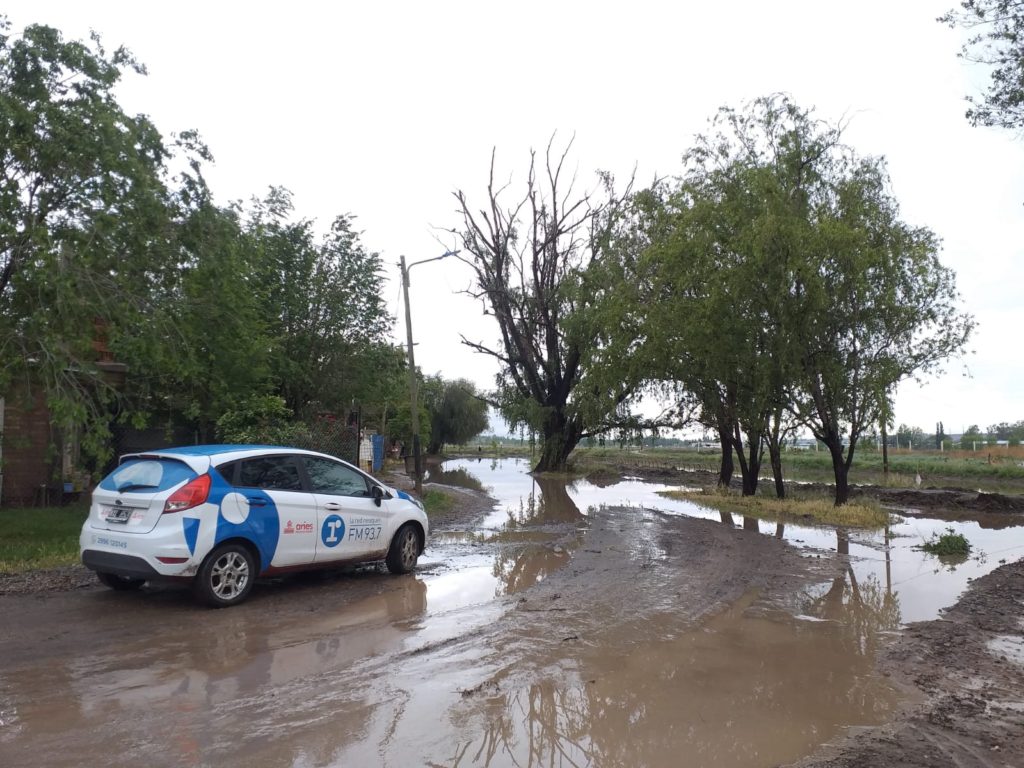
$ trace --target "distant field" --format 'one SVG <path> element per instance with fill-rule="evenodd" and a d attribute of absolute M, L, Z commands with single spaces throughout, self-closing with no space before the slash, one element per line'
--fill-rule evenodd
<path fill-rule="evenodd" d="M 893 487 L 915 487 L 918 475 L 922 486 L 957 486 L 995 491 L 1024 492 L 1024 448 L 1002 446 L 975 452 L 954 452 L 889 450 L 889 477 L 883 473 L 881 453 L 872 449 L 856 451 L 850 477 L 851 482 L 859 484 L 887 485 Z M 671 448 L 621 449 L 620 448 L 578 448 L 570 459 L 578 470 L 611 466 L 623 470 L 633 467 L 639 470 L 665 468 L 677 468 L 717 472 L 720 455 L 716 450 L 691 450 Z M 783 454 L 783 474 L 789 480 L 829 483 L 833 478 L 830 455 L 822 450 L 790 450 Z M 761 476 L 770 476 L 771 468 L 766 455 Z"/>

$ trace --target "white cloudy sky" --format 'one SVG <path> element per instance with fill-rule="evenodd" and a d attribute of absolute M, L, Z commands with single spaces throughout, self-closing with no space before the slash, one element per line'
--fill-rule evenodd
<path fill-rule="evenodd" d="M 337 212 L 356 213 L 366 245 L 381 252 L 391 271 L 387 300 L 396 318 L 395 339 L 405 339 L 396 264 L 401 253 L 412 261 L 437 255 L 451 242 L 437 231 L 458 224 L 451 192 L 458 188 L 482 202 L 492 146 L 503 174 L 522 180 L 529 148 L 543 148 L 551 135 L 576 136 L 574 158 L 581 182 L 589 186 L 598 167 L 626 177 L 636 166 L 640 182 L 679 171 L 681 155 L 717 108 L 783 90 L 827 119 L 853 118 L 846 138 L 860 153 L 887 155 L 894 189 L 907 221 L 932 227 L 945 241 L 943 260 L 957 271 L 965 303 L 980 322 L 970 355 L 924 385 L 903 384 L 897 396 L 896 420 L 930 429 L 941 419 L 947 431 L 1023 418 L 1024 365 L 1018 339 L 1024 319 L 1021 225 L 1024 211 L 1024 142 L 1008 132 L 971 128 L 964 119 L 964 96 L 984 86 L 985 71 L 956 59 L 962 35 L 935 22 L 956 0 L 928 0 L 649 2 L 406 2 L 179 2 L 9 0 L 4 10 L 17 30 L 30 22 L 47 23 L 78 39 L 96 29 L 109 49 L 124 43 L 149 67 L 149 77 L 129 79 L 119 93 L 128 110 L 149 113 L 164 133 L 197 128 L 217 157 L 208 177 L 221 202 L 262 194 L 270 184 L 289 187 L 300 213 L 326 225 Z M 493 384 L 494 366 L 459 344 L 459 330 L 478 340 L 494 334 L 476 305 L 456 292 L 469 284 L 466 270 L 451 259 L 411 271 L 417 363 L 426 371 Z"/>

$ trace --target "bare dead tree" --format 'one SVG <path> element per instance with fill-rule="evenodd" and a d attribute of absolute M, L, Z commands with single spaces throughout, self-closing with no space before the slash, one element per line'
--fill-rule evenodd
<path fill-rule="evenodd" d="M 509 193 L 511 182 L 498 186 L 495 181 L 495 155 L 492 151 L 486 206 L 476 210 L 461 190 L 454 193 L 462 220 L 460 259 L 475 271 L 475 285 L 467 292 L 482 302 L 485 315 L 492 315 L 498 323 L 500 342 L 494 346 L 462 336 L 463 343 L 481 353 L 495 358 L 501 366 L 495 403 L 513 424 L 523 424 L 537 430 L 544 440 L 536 471 L 563 470 L 568 456 L 590 427 L 603 422 L 635 390 L 627 381 L 611 388 L 586 381 L 597 340 L 578 318 L 592 297 L 586 287 L 586 275 L 602 256 L 614 226 L 615 214 L 626 197 L 614 194 L 610 177 L 602 174 L 600 192 L 575 193 L 575 176 L 567 178 L 565 164 L 572 142 L 559 154 L 554 154 L 551 139 L 541 164 L 532 150 L 524 193 L 506 208 L 501 199 Z"/>

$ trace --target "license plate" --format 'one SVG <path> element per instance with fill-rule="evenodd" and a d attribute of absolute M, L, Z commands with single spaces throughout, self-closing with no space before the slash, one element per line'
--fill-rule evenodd
<path fill-rule="evenodd" d="M 105 507 L 106 516 L 105 518 L 107 522 L 118 523 L 127 523 L 131 516 L 133 510 L 128 507 Z"/>

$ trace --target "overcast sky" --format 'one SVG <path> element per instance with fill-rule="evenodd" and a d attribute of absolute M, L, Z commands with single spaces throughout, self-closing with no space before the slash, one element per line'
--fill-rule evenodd
<path fill-rule="evenodd" d="M 576 135 L 572 158 L 582 187 L 593 186 L 597 168 L 627 178 L 635 166 L 640 183 L 681 171 L 681 156 L 717 109 L 781 90 L 829 121 L 850 118 L 846 139 L 860 154 L 887 156 L 894 190 L 907 222 L 932 228 L 944 239 L 943 261 L 958 272 L 960 292 L 980 324 L 969 355 L 921 387 L 907 382 L 898 391 L 895 420 L 931 430 L 940 419 L 949 433 L 970 425 L 1024 419 L 1024 360 L 1019 339 L 1024 323 L 1024 265 L 1021 232 L 1024 197 L 1024 141 L 1005 131 L 971 128 L 963 117 L 966 95 L 983 89 L 986 71 L 956 58 L 963 34 L 935 22 L 955 1 L 763 2 L 482 2 L 274 3 L 7 0 L 4 10 L 17 30 L 30 23 L 47 23 L 78 39 L 96 29 L 109 50 L 123 43 L 149 68 L 148 78 L 130 77 L 119 92 L 126 109 L 149 114 L 164 134 L 194 128 L 200 132 L 217 159 L 206 175 L 220 203 L 262 195 L 271 184 L 292 189 L 297 211 L 326 227 L 337 213 L 355 213 L 366 246 L 381 253 L 389 268 L 388 303 L 396 319 L 395 340 L 406 338 L 396 263 L 403 253 L 411 262 L 438 255 L 455 242 L 442 232 L 459 224 L 451 191 L 461 189 L 482 205 L 492 147 L 502 175 L 522 182 L 530 149 Z M 485 388 L 493 385 L 495 365 L 459 344 L 459 331 L 478 341 L 496 335 L 477 305 L 458 293 L 470 284 L 467 269 L 449 258 L 411 271 L 416 360 L 424 372 L 472 379 Z"/>

